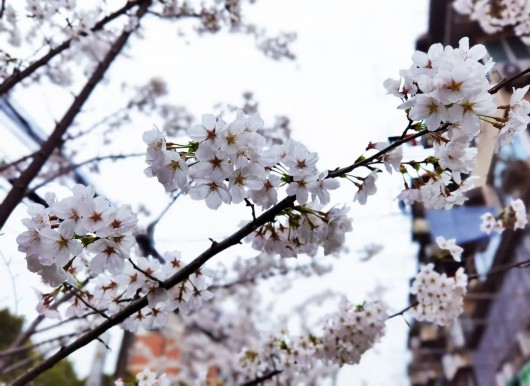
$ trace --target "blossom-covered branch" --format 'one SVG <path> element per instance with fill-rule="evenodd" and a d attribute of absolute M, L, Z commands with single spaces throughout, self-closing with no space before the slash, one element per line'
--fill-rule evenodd
<path fill-rule="evenodd" d="M 81 109 L 110 66 L 125 46 L 133 30 L 125 30 L 117 39 L 93 73 L 81 91 L 76 97 L 71 105 L 63 117 L 57 124 L 54 130 L 48 139 L 42 144 L 41 148 L 33 158 L 31 163 L 13 183 L 12 187 L 3 201 L 0 205 L 0 229 L 2 228 L 13 211 L 23 198 L 29 185 L 37 175 L 46 161 L 52 153 L 62 142 L 62 138 L 66 131 L 70 126 Z M 139 19 L 146 13 L 151 1 L 146 1 L 139 9 L 136 15 Z"/>

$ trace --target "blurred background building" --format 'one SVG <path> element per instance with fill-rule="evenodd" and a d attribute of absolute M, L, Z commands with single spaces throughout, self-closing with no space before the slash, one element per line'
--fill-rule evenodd
<path fill-rule="evenodd" d="M 503 386 L 530 385 L 530 269 L 518 268 L 506 270 L 506 266 L 530 259 L 530 230 L 512 231 L 488 235 L 480 231 L 480 215 L 489 211 L 497 213 L 515 198 L 522 198 L 528 207 L 530 203 L 530 136 L 528 131 L 517 136 L 511 144 L 494 153 L 494 138 L 498 130 L 484 124 L 483 132 L 477 139 L 479 158 L 473 174 L 480 177 L 479 186 L 469 192 L 469 199 L 463 207 L 448 211 L 426 210 L 419 202 L 412 207 L 413 238 L 419 245 L 418 264 L 435 263 L 437 270 L 451 275 L 460 266 L 457 262 L 436 259 L 437 248 L 434 239 L 438 236 L 453 238 L 464 248 L 462 263 L 470 275 L 480 275 L 479 279 L 471 280 L 464 301 L 464 312 L 452 326 L 440 327 L 429 323 L 413 322 L 409 334 L 408 345 L 412 355 L 408 369 L 410 384 L 416 386 L 454 385 L 459 386 Z M 470 37 L 470 45 L 483 43 L 496 62 L 493 83 L 511 77 L 530 66 L 530 50 L 516 37 L 510 34 L 486 35 L 475 22 L 453 11 L 451 0 L 431 0 L 428 31 L 417 40 L 417 49 L 425 51 L 435 42 L 458 46 L 458 40 L 464 36 Z M 509 101 L 509 94 L 504 89 L 496 95 L 501 100 Z M 527 76 L 511 86 L 520 87 L 530 82 Z"/>

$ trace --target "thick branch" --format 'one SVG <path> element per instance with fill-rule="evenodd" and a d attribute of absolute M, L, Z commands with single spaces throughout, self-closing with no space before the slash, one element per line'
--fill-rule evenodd
<path fill-rule="evenodd" d="M 42 57 L 31 64 L 23 70 L 14 72 L 12 75 L 5 79 L 3 83 L 0 86 L 0 96 L 11 90 L 17 83 L 31 75 L 34 72 L 41 67 L 45 65 L 53 58 L 71 46 L 72 39 L 68 39 L 61 44 L 54 48 L 50 49 L 50 51 Z M 103 18 L 92 27 L 91 31 L 95 32 L 102 29 L 109 22 L 124 14 L 136 5 L 146 4 L 150 1 L 146 0 L 134 0 L 126 3 L 123 7 Z M 81 33 L 82 36 L 86 36 L 86 33 Z"/>
<path fill-rule="evenodd" d="M 124 31 L 119 37 L 108 52 L 103 60 L 98 66 L 80 93 L 74 100 L 72 104 L 61 120 L 57 124 L 53 132 L 34 157 L 31 163 L 25 171 L 21 173 L 20 177 L 14 181 L 11 189 L 0 206 L 0 229 L 2 228 L 13 211 L 23 198 L 31 182 L 37 175 L 56 147 L 62 143 L 62 137 L 73 121 L 83 106 L 114 60 L 122 50 L 133 31 Z M 136 14 L 139 18 L 145 14 L 151 1 L 146 1 L 140 8 Z"/>

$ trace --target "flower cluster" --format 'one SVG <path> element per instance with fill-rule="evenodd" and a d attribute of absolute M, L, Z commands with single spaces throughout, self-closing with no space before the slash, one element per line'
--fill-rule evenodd
<path fill-rule="evenodd" d="M 130 299 L 134 299 L 140 296 L 147 296 L 148 306 L 132 315 L 122 323 L 122 327 L 127 330 L 135 332 L 141 327 L 148 329 L 160 328 L 166 325 L 169 314 L 178 308 L 180 313 L 185 315 L 195 311 L 206 301 L 212 298 L 213 294 L 208 290 L 213 274 L 207 269 L 201 268 L 177 285 L 169 289 L 162 288 L 161 283 L 186 265 L 178 251 L 164 253 L 165 264 L 161 264 L 156 260 L 150 260 L 140 257 L 135 258 L 136 262 L 131 259 L 121 274 L 114 277 L 110 277 L 102 275 L 98 276 L 95 286 L 92 291 L 92 305 L 99 309 L 106 309 L 111 314 L 119 311 L 128 305 Z M 84 313 L 90 311 L 85 308 Z"/>
<path fill-rule="evenodd" d="M 305 253 L 311 256 L 315 256 L 320 246 L 322 246 L 326 255 L 340 251 L 345 241 L 345 233 L 352 231 L 351 218 L 347 217 L 348 207 L 334 207 L 325 212 L 316 209 L 314 205 L 302 205 L 284 211 L 283 217 L 285 221 L 280 218 L 273 222 L 268 223 L 258 229 L 245 239 L 252 242 L 252 246 L 255 250 L 279 254 L 283 257 L 296 257 L 298 253 Z"/>
<path fill-rule="evenodd" d="M 506 110 L 505 117 L 492 117 L 496 110 L 492 95 L 488 92 L 489 82 L 486 76 L 493 65 L 492 60 L 482 63 L 487 51 L 481 44 L 470 47 L 468 37 L 460 40 L 458 48 L 436 44 L 432 45 L 427 52 L 416 51 L 412 57 L 413 65 L 407 70 L 401 70 L 399 80 L 387 79 L 384 84 L 387 92 L 404 100 L 398 108 L 405 109 L 411 124 L 408 129 L 420 130 L 424 127 L 432 132 L 435 139 L 434 148 L 434 157 L 429 157 L 424 163 L 433 165 L 433 170 L 426 170 L 427 180 L 417 182 L 413 189 L 406 185 L 399 197 L 406 202 L 422 201 L 427 207 L 448 209 L 454 205 L 461 205 L 466 199 L 463 193 L 473 187 L 473 181 L 462 177 L 471 173 L 475 162 L 477 149 L 471 146 L 473 140 L 480 133 L 480 120 L 492 123 L 501 130 L 497 140 L 497 147 L 511 142 L 513 134 L 523 129 L 530 120 L 527 115 L 530 110 L 530 105 L 523 98 L 528 88 L 515 90 L 509 105 L 499 107 Z M 416 162 L 414 167 L 417 172 L 420 166 Z M 407 173 L 407 169 L 402 169 L 402 173 Z"/>
<path fill-rule="evenodd" d="M 240 354 L 239 360 L 242 372 L 250 376 L 264 373 L 271 368 L 271 358 L 275 369 L 281 370 L 285 373 L 301 373 L 311 369 L 319 358 L 325 365 L 335 365 L 354 364 L 359 363 L 362 354 L 373 346 L 384 334 L 387 315 L 386 306 L 380 302 L 370 302 L 356 307 L 344 299 L 340 305 L 337 313 L 329 317 L 320 336 L 309 334 L 300 335 L 293 338 L 289 337 L 286 329 L 280 329 L 278 334 L 272 334 L 263 338 L 259 350 L 244 349 Z"/>
<path fill-rule="evenodd" d="M 472 20 L 476 20 L 487 34 L 492 34 L 497 33 L 506 28 L 512 27 L 516 35 L 520 37 L 525 44 L 530 44 L 530 5 L 525 1 L 501 0 L 489 1 L 491 0 L 453 0 L 453 8 L 459 13 L 465 15 L 469 15 Z"/>
<path fill-rule="evenodd" d="M 88 264 L 91 273 L 98 274 L 106 270 L 115 275 L 122 272 L 125 264 L 124 259 L 128 258 L 135 241 L 132 232 L 137 222 L 136 218 L 127 207 L 112 208 L 107 200 L 102 196 L 95 197 L 95 189 L 90 186 L 86 187 L 78 184 L 72 188 L 73 196 L 57 201 L 53 195 L 46 195 L 48 208 L 38 204 L 29 205 L 28 212 L 31 217 L 22 220 L 28 230 L 17 236 L 18 250 L 25 253 L 29 269 L 40 274 L 44 281 L 56 286 L 69 279 L 75 285 L 75 281 L 66 271 L 73 266 L 74 259 L 82 260 L 81 255 L 91 255 Z"/>
<path fill-rule="evenodd" d="M 327 174 L 318 172 L 316 165 L 318 158 L 317 154 L 309 151 L 301 143 L 290 140 L 282 145 L 267 146 L 265 139 L 258 131 L 263 127 L 263 122 L 259 116 L 245 116 L 243 112 L 238 112 L 236 119 L 228 124 L 210 115 L 204 115 L 201 124 L 192 128 L 189 133 L 192 141 L 185 145 L 168 143 L 162 133 L 155 129 L 144 133 L 143 138 L 148 145 L 146 161 L 150 165 L 145 172 L 149 176 L 156 176 L 168 192 L 178 189 L 189 193 L 192 199 L 204 200 L 209 208 L 216 209 L 222 204 L 239 203 L 248 198 L 265 209 L 277 203 L 277 189 L 282 183 L 287 185 L 287 194 L 294 195 L 300 204 L 306 204 L 310 198 L 326 205 L 330 201 L 329 190 L 338 188 L 338 181 L 326 178 Z"/>
<path fill-rule="evenodd" d="M 495 216 L 489 212 L 481 216 L 482 221 L 481 230 L 488 234 L 494 231 L 501 233 L 507 228 L 515 229 L 524 229 L 528 222 L 528 217 L 524 202 L 520 198 L 512 202 L 509 207 L 505 208 L 499 215 Z"/>
<path fill-rule="evenodd" d="M 498 151 L 499 147 L 511 143 L 514 135 L 525 130 L 530 122 L 530 103 L 526 100 L 524 98 L 529 89 L 530 85 L 519 89 L 513 88 L 513 92 L 510 98 L 509 105 L 498 107 L 506 110 L 505 117 L 505 121 L 501 126 L 501 130 L 496 142 L 496 151 Z"/>
<path fill-rule="evenodd" d="M 73 195 L 58 201 L 51 195 L 47 195 L 48 208 L 38 204 L 31 205 L 28 210 L 31 217 L 22 220 L 28 230 L 17 236 L 20 251 L 25 252 L 29 270 L 41 275 L 44 281 L 53 286 L 59 286 L 66 281 L 65 288 L 74 291 L 75 296 L 66 312 L 66 316 L 82 317 L 96 310 L 103 310 L 111 314 L 121 310 L 139 296 L 147 295 L 148 307 L 135 313 L 123 323 L 123 328 L 136 332 L 140 325 L 146 328 L 158 328 L 165 325 L 169 313 L 176 309 L 183 314 L 187 314 L 199 308 L 203 302 L 213 296 L 207 289 L 210 285 L 212 273 L 204 268 L 199 269 L 172 288 L 166 289 L 160 284 L 186 265 L 177 251 L 164 254 L 166 264 L 140 257 L 130 257 L 130 250 L 136 244 L 132 232 L 138 221 L 126 206 L 115 210 L 106 199 L 100 196 L 95 197 L 94 188 L 77 185 L 73 187 Z M 60 313 L 50 307 L 58 291 L 43 295 L 38 311 L 50 317 L 60 317 Z M 78 288 L 81 276 L 87 270 L 96 279 L 83 288 Z"/>
<path fill-rule="evenodd" d="M 344 300 L 340 305 L 338 313 L 329 319 L 323 335 L 320 340 L 320 344 L 317 348 L 317 357 L 327 363 L 335 363 L 341 366 L 345 364 L 355 364 L 359 362 L 363 353 L 372 347 L 385 333 L 385 323 L 387 316 L 386 306 L 380 302 L 369 302 L 359 306 L 356 306 Z"/>
<path fill-rule="evenodd" d="M 454 277 L 449 277 L 445 274 L 441 274 L 433 270 L 435 266 L 431 263 L 422 267 L 416 275 L 411 288 L 411 293 L 416 295 L 416 303 L 412 310 L 412 314 L 417 320 L 432 322 L 442 326 L 452 323 L 463 310 L 463 296 L 465 295 L 467 284 L 467 276 L 462 267 L 457 270 Z"/>

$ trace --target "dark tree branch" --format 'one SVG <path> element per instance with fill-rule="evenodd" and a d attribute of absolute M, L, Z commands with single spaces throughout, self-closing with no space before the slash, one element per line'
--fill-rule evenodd
<path fill-rule="evenodd" d="M 254 379 L 255 380 L 248 381 L 240 385 L 241 386 L 253 386 L 258 385 L 268 380 L 281 373 L 281 370 L 273 370 L 261 376 Z"/>
<path fill-rule="evenodd" d="M 133 31 L 124 31 L 118 38 L 107 53 L 105 57 L 97 67 L 92 75 L 61 120 L 57 124 L 53 132 L 47 140 L 42 144 L 41 148 L 35 155 L 31 163 L 25 171 L 21 173 L 20 177 L 15 180 L 11 189 L 0 206 L 0 229 L 4 226 L 11 213 L 24 197 L 30 183 L 37 175 L 54 150 L 62 143 L 62 137 L 70 126 L 81 109 L 114 60 L 124 47 Z M 146 12 L 152 1 L 143 2 L 137 13 L 137 17 L 141 18 Z"/>
<path fill-rule="evenodd" d="M 156 219 L 155 219 L 147 226 L 146 233 L 140 233 L 135 236 L 136 241 L 142 252 L 146 257 L 150 255 L 155 258 L 164 264 L 165 260 L 160 254 L 155 247 L 154 236 L 155 228 L 159 222 L 171 207 L 176 200 L 180 197 L 181 193 L 180 191 L 174 195 L 171 200 L 167 205 L 161 212 Z"/>
<path fill-rule="evenodd" d="M 418 302 L 415 302 L 406 307 L 402 310 L 387 317 L 387 320 L 402 315 L 406 314 L 404 313 L 406 312 L 413 308 L 419 304 Z"/>
<path fill-rule="evenodd" d="M 253 203 L 247 198 L 244 199 L 246 206 L 247 206 L 251 208 L 252 218 L 254 222 L 256 219 L 255 211 L 255 207 Z"/>
<path fill-rule="evenodd" d="M 128 261 L 130 262 L 134 269 L 138 271 L 144 275 L 151 280 L 156 282 L 161 286 L 163 286 L 164 283 L 160 280 L 144 270 L 139 267 L 133 262 L 131 258 L 129 258 Z"/>
<path fill-rule="evenodd" d="M 498 92 L 499 90 L 508 85 L 519 78 L 529 73 L 530 73 L 530 68 L 527 68 L 527 69 L 511 77 L 500 82 L 496 85 L 490 88 L 488 91 L 490 94 L 494 94 Z"/>
<path fill-rule="evenodd" d="M 0 19 L 2 19 L 4 14 L 5 8 L 5 1 L 7 0 L 3 0 L 1 1 L 0 10 Z"/>

